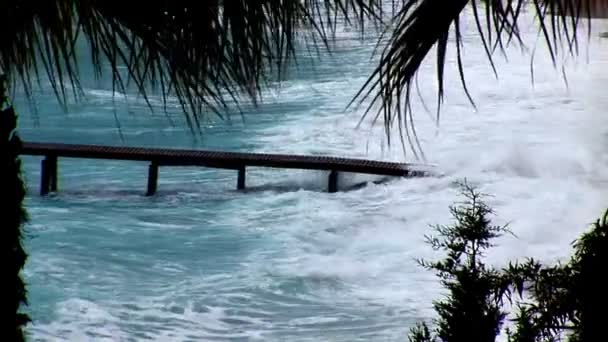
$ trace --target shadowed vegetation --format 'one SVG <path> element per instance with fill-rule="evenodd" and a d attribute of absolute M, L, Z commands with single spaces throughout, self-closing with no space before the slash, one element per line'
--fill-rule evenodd
<path fill-rule="evenodd" d="M 594 223 L 589 231 L 584 233 L 574 242 L 574 252 L 568 263 L 547 267 L 534 260 L 529 260 L 523 264 L 510 265 L 507 273 L 515 282 L 520 293 L 526 295 L 523 302 L 518 303 L 519 311 L 517 315 L 516 328 L 510 339 L 511 342 L 559 341 L 566 339 L 570 342 L 596 341 L 605 335 L 606 308 L 608 307 L 608 294 L 606 294 L 606 279 L 603 274 L 608 258 L 606 247 L 608 243 L 608 211 Z"/>
<path fill-rule="evenodd" d="M 430 263 L 422 260 L 421 265 L 430 270 L 435 271 L 447 293 L 446 299 L 433 303 L 437 316 L 434 322 L 435 328 L 431 329 L 423 322 L 410 329 L 409 342 L 456 342 L 461 341 L 494 342 L 501 333 L 506 332 L 509 342 L 533 342 L 562 341 L 577 342 L 596 341 L 605 334 L 603 325 L 608 315 L 604 312 L 608 306 L 608 295 L 605 290 L 606 283 L 602 276 L 608 257 L 606 250 L 608 243 L 608 211 L 575 241 L 573 255 L 567 263 L 547 266 L 530 258 L 522 263 L 511 263 L 503 269 L 496 269 L 483 262 L 484 251 L 492 246 L 492 240 L 507 232 L 506 227 L 492 225 L 489 216 L 493 211 L 483 202 L 481 194 L 474 188 L 464 182 L 460 187 L 467 201 L 450 209 L 455 220 L 453 225 L 436 227 L 439 238 L 430 237 L 426 240 L 436 250 L 443 250 L 447 256 L 442 260 Z M 514 324 L 513 328 L 502 329 L 508 316 Z"/>
<path fill-rule="evenodd" d="M 502 273 L 498 270 L 488 266 L 483 261 L 485 251 L 492 246 L 491 241 L 507 232 L 507 227 L 491 225 L 490 217 L 492 210 L 482 199 L 482 195 L 466 183 L 459 184 L 465 201 L 449 209 L 455 221 L 453 225 L 435 227 L 438 237 L 427 236 L 427 241 L 433 249 L 446 252 L 446 258 L 431 263 L 423 260 L 419 262 L 424 268 L 435 271 L 442 285 L 448 292 L 447 299 L 433 303 L 437 314 L 435 334 L 432 336 L 425 323 L 414 328 L 410 335 L 410 341 L 414 342 L 437 341 L 466 341 L 487 342 L 494 341 L 501 329 L 507 312 L 501 307 L 502 298 L 509 289 Z"/>
<path fill-rule="evenodd" d="M 22 227 L 28 218 L 23 202 L 26 192 L 21 173 L 21 162 L 19 158 L 19 153 L 21 146 L 21 142 L 16 132 L 17 116 L 10 104 L 6 95 L 5 79 L 0 76 L 0 187 L 3 197 L 1 209 L 1 223 L 2 233 L 0 252 L 0 259 L 4 268 L 2 275 L 4 286 L 2 293 L 2 328 L 0 333 L 6 341 L 20 341 L 24 339 L 22 328 L 29 320 L 28 316 L 20 312 L 20 306 L 27 303 L 25 285 L 20 273 L 24 266 L 27 256 L 22 245 Z"/>

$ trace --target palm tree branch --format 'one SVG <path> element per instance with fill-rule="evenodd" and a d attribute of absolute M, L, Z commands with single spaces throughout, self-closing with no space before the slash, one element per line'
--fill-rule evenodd
<path fill-rule="evenodd" d="M 496 68 L 493 61 L 493 52 L 499 51 L 506 55 L 504 50 L 514 37 L 523 47 L 523 42 L 518 25 L 521 20 L 522 9 L 530 4 L 534 11 L 540 31 L 547 45 L 552 61 L 556 66 L 556 56 L 565 42 L 565 50 L 573 56 L 578 53 L 578 40 L 577 35 L 581 16 L 584 11 L 590 16 L 589 0 L 455 0 L 451 1 L 433 0 L 406 0 L 397 16 L 396 25 L 387 45 L 381 55 L 379 63 L 349 105 L 350 106 L 358 99 L 358 104 L 369 103 L 363 117 L 367 115 L 373 107 L 379 106 L 379 112 L 383 112 L 385 129 L 389 131 L 394 119 L 405 120 L 402 111 L 406 112 L 411 109 L 409 91 L 409 86 L 432 48 L 437 48 L 436 58 L 438 89 L 437 120 L 445 92 L 444 83 L 448 34 L 454 30 L 456 49 L 456 64 L 461 82 L 467 97 L 475 107 L 475 104 L 466 84 L 462 59 L 462 34 L 459 23 L 464 10 L 470 5 L 477 30 L 477 34 L 492 69 L 496 75 Z M 589 10 L 583 11 L 576 10 L 585 6 Z M 506 34 L 506 44 L 502 43 Z M 411 126 L 413 120 L 407 120 Z M 404 101 L 395 100 L 403 97 Z"/>
<path fill-rule="evenodd" d="M 66 85 L 71 87 L 74 97 L 81 93 L 82 88 L 77 51 L 81 39 L 87 44 L 95 78 L 107 73 L 112 77 L 112 91 L 126 91 L 133 84 L 150 106 L 150 94 L 159 90 L 166 111 L 168 98 L 175 96 L 192 124 L 201 123 L 195 116 L 210 111 L 220 114 L 244 95 L 255 103 L 276 71 L 280 79 L 286 65 L 294 58 L 299 36 L 320 39 L 326 45 L 340 18 L 344 18 L 347 24 L 361 24 L 365 21 L 380 22 L 382 0 L 237 0 L 231 1 L 209 0 L 204 2 L 183 0 L 141 1 L 96 0 L 28 2 L 8 0 L 0 14 L 0 71 L 12 79 L 19 77 L 27 95 L 32 93 L 31 75 L 37 74 L 39 68 L 44 70 L 57 98 L 65 105 L 68 97 Z"/>
<path fill-rule="evenodd" d="M 497 50 L 502 52 L 514 38 L 523 45 L 518 26 L 524 6 L 530 4 L 536 14 L 539 26 L 554 64 L 561 44 L 565 41 L 569 53 L 576 54 L 578 50 L 577 33 L 581 15 L 591 13 L 589 0 L 394 0 L 392 17 L 387 22 L 383 0 L 246 0 L 220 1 L 158 0 L 142 1 L 94 0 L 33 2 L 8 0 L 0 14 L 0 73 L 6 73 L 12 80 L 20 79 L 27 94 L 32 95 L 32 74 L 40 84 L 39 68 L 43 68 L 58 99 L 67 104 L 66 84 L 70 86 L 76 98 L 82 89 L 77 53 L 80 38 L 87 43 L 95 76 L 99 77 L 107 72 L 112 76 L 113 90 L 127 91 L 131 81 L 150 106 L 150 95 L 159 90 L 166 111 L 169 98 L 175 96 L 188 119 L 188 124 L 200 127 L 199 115 L 210 111 L 220 114 L 245 97 L 256 103 L 276 72 L 280 79 L 288 63 L 295 60 L 295 53 L 302 37 L 305 43 L 320 41 L 327 48 L 338 24 L 357 25 L 364 30 L 368 21 L 379 27 L 383 25 L 395 25 L 387 45 L 382 51 L 378 65 L 350 104 L 371 101 L 364 115 L 374 112 L 383 117 L 387 134 L 394 120 L 405 124 L 404 135 L 411 131 L 411 83 L 432 48 L 437 47 L 438 113 L 445 92 L 444 83 L 446 59 L 450 34 L 454 29 L 458 71 L 467 97 L 473 102 L 465 81 L 462 60 L 462 34 L 458 24 L 467 5 L 472 7 L 477 32 L 493 70 L 492 54 Z M 380 106 L 378 110 L 371 110 L 371 106 Z"/>

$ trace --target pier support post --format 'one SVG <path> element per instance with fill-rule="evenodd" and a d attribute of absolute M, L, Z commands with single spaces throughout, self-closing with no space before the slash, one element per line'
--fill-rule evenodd
<path fill-rule="evenodd" d="M 330 193 L 334 193 L 338 191 L 338 172 L 334 170 L 331 170 L 329 174 L 328 187 L 328 192 Z"/>
<path fill-rule="evenodd" d="M 246 168 L 245 166 L 241 166 L 238 170 L 237 189 L 237 190 L 241 190 L 245 189 L 246 179 Z"/>
<path fill-rule="evenodd" d="M 155 194 L 157 190 L 158 170 L 158 164 L 154 162 L 153 162 L 149 165 L 148 180 L 146 196 L 151 196 Z"/>
<path fill-rule="evenodd" d="M 45 158 L 41 160 L 40 188 L 40 195 L 43 196 L 47 195 L 50 191 L 49 186 L 49 179 L 50 181 L 49 174 L 50 170 L 49 169 L 49 162 L 47 158 Z"/>
<path fill-rule="evenodd" d="M 57 156 L 47 155 L 41 162 L 41 168 L 40 191 L 40 195 L 44 196 L 48 194 L 52 191 L 57 191 Z"/>
<path fill-rule="evenodd" d="M 58 160 L 57 156 L 47 156 L 48 162 L 47 166 L 49 167 L 49 174 L 50 180 L 49 178 L 50 191 L 52 192 L 56 192 L 58 188 Z"/>

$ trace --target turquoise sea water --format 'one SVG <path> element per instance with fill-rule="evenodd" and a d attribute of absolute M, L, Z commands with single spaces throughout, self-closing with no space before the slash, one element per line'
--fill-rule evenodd
<path fill-rule="evenodd" d="M 576 62 L 567 62 L 568 88 L 542 52 L 535 57 L 535 84 L 531 84 L 529 69 L 530 55 L 511 48 L 508 63 L 498 58 L 499 78 L 496 82 L 471 25 L 467 25 L 465 65 L 470 87 L 477 104 L 477 111 L 466 101 L 460 88 L 453 57 L 449 60 L 448 90 L 439 128 L 416 100 L 417 126 L 429 164 L 433 164 L 436 176 L 418 179 L 398 179 L 336 194 L 325 194 L 326 176 L 323 172 L 253 169 L 248 175 L 248 191 L 235 191 L 235 172 L 196 168 L 161 168 L 158 196 L 144 197 L 147 172 L 146 163 L 60 159 L 60 193 L 44 198 L 37 196 L 40 158 L 24 158 L 29 192 L 27 204 L 30 215 L 26 243 L 30 256 L 26 269 L 33 323 L 27 328 L 34 341 L 247 341 L 403 341 L 415 321 L 433 317 L 431 302 L 442 294 L 434 276 L 418 267 L 413 258 L 435 256 L 423 242 L 430 224 L 450 222 L 448 206 L 459 197 L 452 182 L 466 178 L 490 194 L 500 224 L 509 221 L 516 237 L 504 237 L 489 257 L 493 262 L 530 255 L 550 262 L 568 255 L 570 242 L 605 209 L 608 198 L 606 88 L 608 81 L 608 42 L 592 33 L 592 45 Z M 192 137 L 176 108 L 169 116 L 158 110 L 152 113 L 136 95 L 112 97 L 109 84 L 88 79 L 85 84 L 86 102 L 71 104 L 69 113 L 62 112 L 48 88 L 36 96 L 37 114 L 17 98 L 21 115 L 20 132 L 25 140 L 122 145 L 179 147 L 279 153 L 323 154 L 389 160 L 404 160 L 399 149 L 384 149 L 382 127 L 354 129 L 362 110 L 343 110 L 374 67 L 370 59 L 375 39 L 360 40 L 356 32 L 340 31 L 333 56 L 325 55 L 312 66 L 307 58 L 283 84 L 265 92 L 265 102 L 257 109 L 247 109 L 243 118 L 235 114 L 230 124 L 211 117 L 202 137 Z M 428 106 L 435 104 L 433 63 L 428 63 L 420 73 L 420 88 Z M 368 176 L 348 175 L 341 184 L 376 180 Z M 594 28 L 599 31 L 607 26 L 600 21 Z M 534 43 L 535 31 L 525 31 Z"/>

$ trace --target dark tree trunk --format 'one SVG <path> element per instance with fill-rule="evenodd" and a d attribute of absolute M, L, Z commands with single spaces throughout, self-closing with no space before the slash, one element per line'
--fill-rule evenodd
<path fill-rule="evenodd" d="M 27 219 L 27 214 L 24 206 L 25 188 L 21 172 L 21 161 L 19 157 L 22 142 L 16 133 L 17 115 L 8 100 L 5 77 L 0 75 L 0 194 L 3 198 L 0 202 L 0 245 L 0 262 L 3 266 L 0 278 L 4 284 L 2 294 L 1 311 L 2 309 L 0 334 L 3 341 L 21 341 L 25 339 L 23 329 L 29 320 L 28 316 L 20 312 L 20 308 L 23 304 L 27 304 L 25 284 L 21 275 L 27 256 L 22 245 L 22 228 Z"/>

